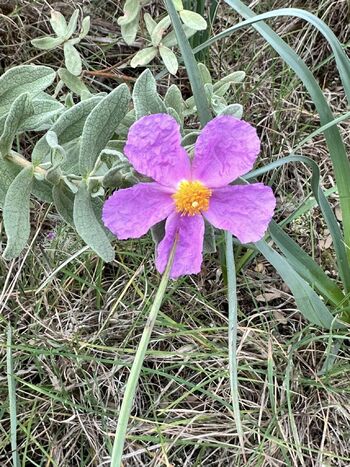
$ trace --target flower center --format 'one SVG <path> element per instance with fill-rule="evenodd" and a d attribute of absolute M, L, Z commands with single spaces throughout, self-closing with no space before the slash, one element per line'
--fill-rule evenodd
<path fill-rule="evenodd" d="M 199 181 L 189 181 L 183 180 L 179 185 L 177 192 L 172 195 L 175 202 L 176 211 L 184 215 L 193 216 L 203 211 L 207 211 L 209 207 L 209 200 L 211 196 L 212 191 L 205 186 Z"/>

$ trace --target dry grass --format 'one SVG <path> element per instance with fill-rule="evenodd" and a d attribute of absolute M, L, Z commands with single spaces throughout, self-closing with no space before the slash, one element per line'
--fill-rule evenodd
<path fill-rule="evenodd" d="M 239 276 L 239 373 L 241 412 L 245 441 L 245 453 L 241 452 L 230 400 L 227 330 L 228 321 L 225 285 L 219 255 L 206 257 L 202 274 L 172 282 L 155 328 L 145 363 L 128 433 L 124 466 L 180 467 L 217 466 L 350 466 L 349 431 L 350 416 L 349 343 L 343 336 L 333 336 L 307 325 L 298 313 L 289 291 L 266 262 L 259 258 L 245 265 Z M 9 408 L 6 372 L 6 322 L 11 321 L 14 332 L 12 357 L 17 388 L 18 444 L 22 466 L 107 466 L 124 387 L 149 306 L 160 281 L 153 266 L 153 247 L 150 238 L 116 244 L 117 260 L 111 265 L 104 265 L 90 251 L 71 258 L 83 246 L 70 228 L 61 222 L 54 210 L 33 201 L 33 241 L 25 257 L 7 264 L 0 258 L 1 308 L 0 392 L 1 396 L 0 465 L 11 466 Z M 209 59 L 214 74 L 221 76 L 233 69 L 244 69 L 248 75 L 246 86 L 231 98 L 244 103 L 246 118 L 258 125 L 265 146 L 261 164 L 284 155 L 318 125 L 318 119 L 300 83 L 255 33 L 249 31 L 218 44 Z M 76 5 L 92 17 L 92 32 L 83 45 L 88 70 L 104 70 L 118 63 L 120 73 L 133 78 L 134 72 L 126 64 L 133 49 L 123 48 L 115 21 L 121 1 L 101 2 L 21 2 L 13 15 L 0 17 L 0 68 L 25 62 L 45 63 L 58 68 L 62 63 L 61 51 L 40 54 L 30 46 L 29 39 L 46 31 L 49 5 L 68 13 Z M 327 46 L 322 39 L 300 20 L 278 19 L 274 28 L 294 46 L 317 74 L 336 113 L 344 110 L 344 99 Z M 331 26 L 343 43 L 349 41 L 347 1 L 309 1 L 266 0 L 252 3 L 258 12 L 289 6 L 301 6 L 315 12 Z M 279 216 L 284 219 L 310 193 L 309 174 L 305 167 L 290 166 L 274 174 L 274 188 L 279 197 Z M 328 236 L 313 210 L 291 226 L 299 241 L 332 273 L 332 250 L 320 242 Z M 323 138 L 303 146 L 303 153 L 319 161 L 327 188 L 333 184 L 332 170 Z M 216 27 L 219 31 L 232 24 L 237 18 L 221 6 Z M 113 85 L 114 81 L 100 75 L 87 75 L 97 87 Z M 344 136 L 349 135 L 349 123 L 344 123 Z M 48 231 L 56 232 L 53 241 L 47 238 Z M 51 273 L 52 280 L 40 288 Z"/>

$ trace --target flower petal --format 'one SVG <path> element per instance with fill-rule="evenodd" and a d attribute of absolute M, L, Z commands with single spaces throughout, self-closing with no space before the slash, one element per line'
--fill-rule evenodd
<path fill-rule="evenodd" d="M 194 274 L 199 273 L 201 269 L 204 231 L 204 220 L 201 215 L 191 216 L 183 216 L 174 212 L 168 218 L 166 224 L 166 231 L 164 239 L 159 243 L 157 251 L 156 266 L 159 272 L 164 273 L 175 238 L 176 233 L 178 232 L 178 237 L 174 260 L 170 275 L 170 277 L 174 279 L 182 275 Z"/>
<path fill-rule="evenodd" d="M 175 187 L 180 180 L 190 178 L 190 161 L 188 155 L 181 145 L 181 137 L 179 125 L 174 118 L 166 114 L 153 114 L 142 118 L 133 124 L 130 128 L 126 145 L 124 149 L 125 153 L 129 160 L 138 172 L 147 176 L 164 185 Z"/>
<path fill-rule="evenodd" d="M 221 188 L 214 190 L 210 202 L 209 209 L 204 214 L 207 220 L 216 227 L 230 232 L 234 235 L 243 243 L 254 242 L 260 240 L 263 236 L 273 215 L 276 203 L 276 200 L 270 187 L 266 186 L 261 183 L 247 185 L 237 185 Z"/>
<path fill-rule="evenodd" d="M 105 202 L 103 207 L 102 216 L 103 221 L 106 227 L 119 239 L 138 238 L 145 234 L 155 224 L 165 219 L 174 209 L 174 203 L 170 193 L 166 192 L 162 186 L 156 183 L 139 183 L 130 188 L 116 191 Z"/>
<path fill-rule="evenodd" d="M 260 151 L 260 142 L 255 129 L 248 123 L 242 120 L 237 119 L 232 116 L 225 115 L 216 117 L 205 126 L 197 140 L 195 147 L 195 155 L 192 167 L 192 178 L 201 181 L 210 188 L 221 187 L 226 185 L 249 171 L 253 166 L 257 156 Z"/>

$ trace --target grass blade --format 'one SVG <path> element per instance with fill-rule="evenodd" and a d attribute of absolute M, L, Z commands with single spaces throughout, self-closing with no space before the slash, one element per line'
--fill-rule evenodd
<path fill-rule="evenodd" d="M 340 305 L 344 300 L 344 295 L 335 282 L 329 278 L 313 259 L 305 252 L 301 249 L 297 243 L 288 236 L 278 224 L 272 221 L 269 227 L 269 232 L 271 237 L 278 247 L 286 257 L 287 261 L 291 264 L 298 274 L 306 280 L 311 286 L 316 288 L 321 295 L 333 305 L 336 306 Z"/>
<path fill-rule="evenodd" d="M 333 123 L 334 119 L 332 112 L 319 85 L 313 75 L 304 62 L 285 41 L 278 36 L 272 29 L 261 21 L 256 22 L 257 15 L 240 0 L 225 0 L 234 10 L 248 20 L 240 23 L 224 31 L 211 39 L 193 51 L 195 53 L 236 31 L 251 25 L 259 32 L 281 57 L 293 70 L 303 83 L 308 91 L 314 103 L 320 118 L 321 125 L 326 127 L 324 133 L 333 165 L 339 193 L 341 207 L 344 214 L 344 218 L 343 223 L 347 257 L 350 261 L 350 216 L 346 215 L 350 210 L 350 164 L 348 160 L 345 147 L 338 128 L 335 126 L 328 126 L 329 123 Z M 345 65 L 343 63 L 342 70 Z"/>
<path fill-rule="evenodd" d="M 350 82 L 349 78 L 350 74 L 350 61 L 343 49 L 341 44 L 331 29 L 319 18 L 315 15 L 305 10 L 294 8 L 283 8 L 252 16 L 253 12 L 250 10 L 251 14 L 243 13 L 244 9 L 246 12 L 248 9 L 242 2 L 235 0 L 228 0 L 225 2 L 231 5 L 234 9 L 245 17 L 250 18 L 240 24 L 246 26 L 253 25 L 258 29 L 254 24 L 266 20 L 284 16 L 290 17 L 297 17 L 306 21 L 316 28 L 324 37 L 332 50 L 333 54 L 348 101 L 350 104 Z M 229 31 L 232 32 L 237 27 L 234 26 L 222 32 L 194 49 L 195 54 L 202 50 L 221 37 L 225 37 Z"/>
<path fill-rule="evenodd" d="M 202 126 L 204 126 L 212 117 L 208 104 L 206 95 L 203 84 L 201 80 L 199 70 L 191 47 L 185 34 L 180 20 L 173 3 L 172 0 L 165 0 L 165 4 L 169 15 L 171 19 L 178 43 L 185 65 L 189 78 L 199 117 Z"/>
<path fill-rule="evenodd" d="M 326 329 L 344 327 L 330 312 L 324 303 L 315 292 L 308 284 L 293 268 L 283 256 L 278 253 L 263 240 L 261 240 L 255 244 L 259 250 L 278 272 L 279 274 L 289 287 L 294 297 L 299 310 L 307 320 L 316 325 L 326 328 Z"/>
<path fill-rule="evenodd" d="M 333 212 L 320 186 L 320 172 L 316 163 L 308 157 L 295 155 L 291 155 L 289 156 L 275 161 L 259 169 L 252 171 L 243 178 L 248 180 L 287 163 L 292 162 L 302 162 L 309 166 L 312 170 L 311 186 L 315 198 L 322 212 L 331 235 L 336 255 L 338 268 L 346 293 L 350 292 L 350 268 L 345 247 L 344 244 L 341 230 Z"/>
<path fill-rule="evenodd" d="M 127 383 L 119 416 L 111 458 L 111 467 L 120 467 L 121 463 L 126 434 L 128 422 L 130 415 L 143 363 L 157 315 L 163 300 L 168 282 L 171 268 L 173 263 L 177 240 L 176 238 L 171 251 L 166 269 L 164 273 L 152 306 L 137 350 Z"/>
<path fill-rule="evenodd" d="M 229 232 L 225 232 L 226 248 L 226 262 L 227 272 L 228 294 L 229 328 L 228 326 L 229 348 L 229 361 L 231 394 L 236 426 L 242 451 L 243 458 L 245 457 L 244 440 L 244 434 L 241 421 L 239 402 L 238 373 L 237 350 L 237 304 L 236 281 L 235 265 L 234 260 L 232 236 Z"/>
<path fill-rule="evenodd" d="M 10 432 L 11 446 L 13 467 L 19 467 L 20 465 L 17 447 L 17 420 L 16 399 L 16 395 L 15 380 L 13 372 L 12 344 L 12 331 L 11 326 L 9 323 L 7 333 L 7 368 L 8 390 L 9 403 L 10 419 Z"/>

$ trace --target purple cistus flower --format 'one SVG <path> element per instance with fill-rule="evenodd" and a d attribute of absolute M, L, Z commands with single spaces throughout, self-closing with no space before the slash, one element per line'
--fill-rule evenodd
<path fill-rule="evenodd" d="M 255 129 L 248 123 L 230 116 L 217 116 L 205 126 L 195 144 L 195 153 L 192 163 L 182 145 L 179 126 L 174 118 L 166 114 L 156 114 L 142 117 L 130 127 L 124 153 L 138 172 L 152 178 L 154 182 L 137 184 L 133 187 L 116 191 L 105 201 L 103 209 L 103 222 L 119 239 L 138 238 L 145 234 L 155 224 L 166 219 L 165 234 L 157 249 L 156 266 L 159 272 L 163 273 L 177 232 L 178 240 L 170 277 L 175 278 L 183 275 L 201 272 L 204 229 L 204 218 L 217 228 L 227 230 L 243 243 L 258 241 L 262 238 L 273 215 L 276 201 L 271 188 L 260 183 L 245 185 L 228 185 L 234 180 L 251 170 L 260 150 L 260 142 Z"/>

